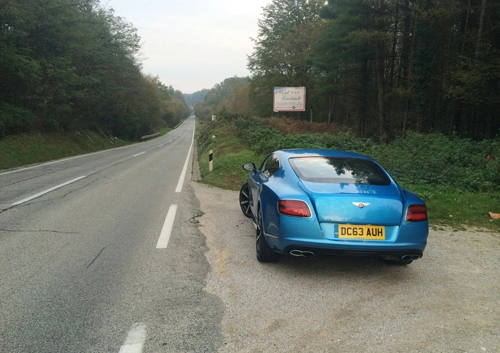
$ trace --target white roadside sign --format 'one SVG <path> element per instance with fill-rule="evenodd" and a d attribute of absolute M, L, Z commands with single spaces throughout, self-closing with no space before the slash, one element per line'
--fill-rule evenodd
<path fill-rule="evenodd" d="M 274 87 L 274 101 L 273 108 L 274 112 L 280 112 L 285 111 L 291 112 L 296 111 L 298 112 L 305 111 L 306 105 L 306 87 Z"/>

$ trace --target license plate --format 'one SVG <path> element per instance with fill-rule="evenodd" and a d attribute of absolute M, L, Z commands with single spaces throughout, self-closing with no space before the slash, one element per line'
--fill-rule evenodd
<path fill-rule="evenodd" d="M 338 225 L 338 238 L 343 239 L 352 239 L 375 240 L 385 240 L 385 227 L 381 226 L 349 225 Z"/>

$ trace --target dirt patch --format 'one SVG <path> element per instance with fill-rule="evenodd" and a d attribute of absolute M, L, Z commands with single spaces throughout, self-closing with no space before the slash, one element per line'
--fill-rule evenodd
<path fill-rule="evenodd" d="M 243 216 L 238 206 L 238 193 L 193 183 L 194 188 L 204 214 L 200 219 L 200 228 L 206 237 L 209 251 L 206 255 L 213 269 L 208 277 L 205 290 L 220 297 L 226 306 L 223 324 L 224 345 L 218 352 L 467 352 L 500 352 L 500 284 L 499 271 L 500 235 L 493 233 L 470 231 L 431 231 L 424 258 L 408 266 L 390 266 L 374 259 L 340 257 L 312 258 L 298 258 L 284 257 L 278 264 L 259 264 L 255 258 L 254 228 L 252 222 Z"/>

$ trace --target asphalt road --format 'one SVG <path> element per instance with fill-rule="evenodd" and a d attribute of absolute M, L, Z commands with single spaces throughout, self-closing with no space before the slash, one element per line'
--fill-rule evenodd
<path fill-rule="evenodd" d="M 221 300 L 203 290 L 210 267 L 205 257 L 205 239 L 196 226 L 200 207 L 190 183 L 191 177 L 194 118 L 190 118 L 175 130 L 162 137 L 135 145 L 0 173 L 0 352 L 11 353 L 48 352 L 115 352 L 128 353 L 151 352 L 213 352 L 223 343 L 220 327 L 224 308 Z"/>

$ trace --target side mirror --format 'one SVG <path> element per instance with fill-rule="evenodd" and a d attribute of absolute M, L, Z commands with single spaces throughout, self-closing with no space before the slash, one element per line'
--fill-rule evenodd
<path fill-rule="evenodd" d="M 245 171 L 250 172 L 254 172 L 256 169 L 255 164 L 253 162 L 249 162 L 247 163 L 242 166 Z"/>

